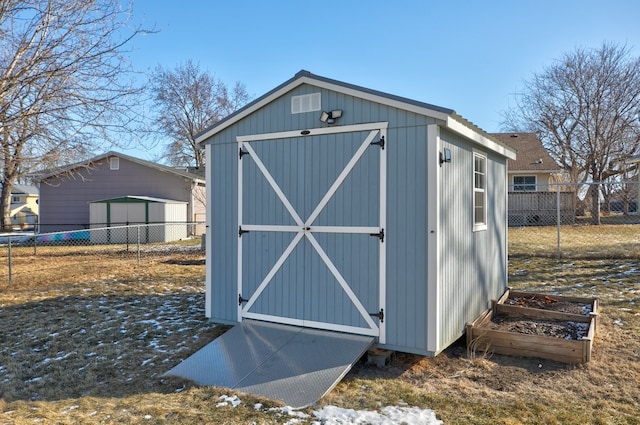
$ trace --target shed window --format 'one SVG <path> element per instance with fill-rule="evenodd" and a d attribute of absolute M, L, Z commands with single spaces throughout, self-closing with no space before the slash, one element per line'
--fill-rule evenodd
<path fill-rule="evenodd" d="M 513 191 L 536 191 L 536 176 L 513 176 Z"/>
<path fill-rule="evenodd" d="M 119 158 L 117 157 L 111 157 L 110 160 L 110 170 L 119 170 Z"/>
<path fill-rule="evenodd" d="M 487 225 L 486 219 L 487 215 L 486 176 L 486 164 L 487 160 L 486 156 L 474 152 L 474 167 L 473 169 L 474 179 L 473 207 L 474 211 L 474 231 L 486 229 Z"/>

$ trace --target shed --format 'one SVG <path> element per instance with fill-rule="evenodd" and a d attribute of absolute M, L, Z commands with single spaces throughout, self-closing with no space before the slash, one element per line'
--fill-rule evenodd
<path fill-rule="evenodd" d="M 90 226 L 92 230 L 90 237 L 91 243 L 142 243 L 165 242 L 187 238 L 187 202 L 143 196 L 125 196 L 115 198 L 93 201 L 89 203 L 90 213 Z M 138 227 L 131 227 L 137 224 L 146 225 Z"/>
<path fill-rule="evenodd" d="M 219 323 L 236 324 L 249 319 L 374 337 L 382 348 L 434 356 L 464 334 L 465 327 L 507 288 L 507 158 L 516 158 L 513 150 L 449 109 L 376 91 L 301 71 L 290 79 L 203 132 L 196 140 L 205 145 L 209 237 L 206 241 L 206 316 Z"/>

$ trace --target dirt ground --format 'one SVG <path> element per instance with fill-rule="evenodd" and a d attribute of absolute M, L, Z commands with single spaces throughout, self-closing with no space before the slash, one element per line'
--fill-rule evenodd
<path fill-rule="evenodd" d="M 544 295 L 542 294 L 538 296 L 532 296 L 510 297 L 505 300 L 504 304 L 507 305 L 520 306 L 530 308 L 549 310 L 567 313 L 578 314 L 588 316 L 592 310 L 590 304 L 584 303 L 563 301 L 550 295 Z"/>

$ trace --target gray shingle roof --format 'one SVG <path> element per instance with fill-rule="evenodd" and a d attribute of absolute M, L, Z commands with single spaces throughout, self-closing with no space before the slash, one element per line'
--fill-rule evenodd
<path fill-rule="evenodd" d="M 147 167 L 154 168 L 158 170 L 187 178 L 193 180 L 204 182 L 204 177 L 200 174 L 204 174 L 204 170 L 199 170 L 198 174 L 181 169 L 160 164 L 112 151 L 110 151 L 86 160 L 54 169 L 33 173 L 38 180 L 44 180 L 81 167 L 85 167 L 94 162 L 102 160 L 109 157 L 114 156 L 134 162 Z"/>
<path fill-rule="evenodd" d="M 534 133 L 491 133 L 495 138 L 514 149 L 517 156 L 515 160 L 509 159 L 508 164 L 509 171 L 559 172 L 563 170 L 550 155 L 541 142 Z"/>

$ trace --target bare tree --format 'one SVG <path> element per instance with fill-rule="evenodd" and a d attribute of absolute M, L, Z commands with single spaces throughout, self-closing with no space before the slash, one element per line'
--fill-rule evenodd
<path fill-rule="evenodd" d="M 232 89 L 207 71 L 201 71 L 199 66 L 190 60 L 172 70 L 157 66 L 151 78 L 152 82 L 151 88 L 153 95 L 155 109 L 157 113 L 155 121 L 159 132 L 170 139 L 166 149 L 166 157 L 170 164 L 178 166 L 192 166 L 199 167 L 204 165 L 204 152 L 194 139 L 196 135 L 245 104 L 249 99 L 245 86 L 237 81 Z"/>
<path fill-rule="evenodd" d="M 601 182 L 625 172 L 625 160 L 640 153 L 640 58 L 632 57 L 630 49 L 625 46 L 605 43 L 598 49 L 578 49 L 565 55 L 558 61 L 525 83 L 524 90 L 516 96 L 517 107 L 506 113 L 504 127 L 510 130 L 524 129 L 535 132 L 553 157 L 565 168 L 574 182 Z M 599 208 L 601 191 L 596 184 L 589 187 L 592 220 L 595 225 L 600 222 Z"/>
<path fill-rule="evenodd" d="M 36 167 L 40 168 L 74 160 L 106 142 L 116 140 L 115 134 L 127 130 L 135 115 L 133 108 L 135 97 L 142 90 L 134 86 L 134 75 L 130 66 L 124 59 L 130 41 L 138 34 L 150 32 L 137 27 L 128 27 L 130 10 L 124 9 L 120 0 L 0 0 L 0 129 L 0 159 L 2 190 L 0 195 L 1 225 L 4 230 L 10 223 L 10 197 L 12 186 L 17 180 Z"/>

